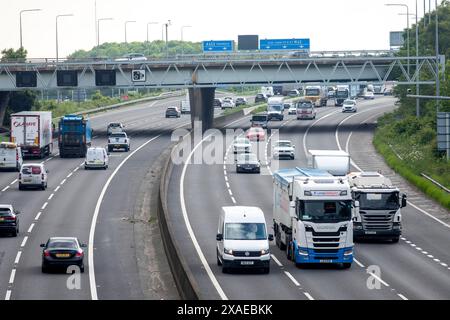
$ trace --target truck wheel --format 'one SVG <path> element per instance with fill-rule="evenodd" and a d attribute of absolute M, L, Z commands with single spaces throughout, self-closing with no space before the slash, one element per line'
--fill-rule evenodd
<path fill-rule="evenodd" d="M 392 243 L 398 243 L 399 242 L 399 238 L 401 237 L 395 237 L 393 238 L 392 239 Z"/>
<path fill-rule="evenodd" d="M 351 268 L 352 264 L 353 263 L 343 263 L 342 266 L 343 269 L 347 269 Z"/>

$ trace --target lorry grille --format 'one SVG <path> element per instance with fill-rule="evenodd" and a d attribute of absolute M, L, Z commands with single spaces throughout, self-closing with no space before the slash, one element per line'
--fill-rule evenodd
<path fill-rule="evenodd" d="M 364 230 L 391 230 L 393 225 L 393 218 L 395 214 L 395 211 L 389 212 L 388 214 L 384 213 L 380 214 L 369 213 L 362 211 L 360 211 L 363 226 Z"/>
<path fill-rule="evenodd" d="M 314 247 L 317 248 L 321 248 L 338 247 L 339 245 L 339 240 L 337 241 L 333 243 L 332 244 L 330 240 L 330 243 L 314 243 Z"/>
<path fill-rule="evenodd" d="M 329 254 L 334 253 L 338 253 L 338 249 L 314 249 L 314 253 L 318 254 L 322 254 L 326 253 Z"/>

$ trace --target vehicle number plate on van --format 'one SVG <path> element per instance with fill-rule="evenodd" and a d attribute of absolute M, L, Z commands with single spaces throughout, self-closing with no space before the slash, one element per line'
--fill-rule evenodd
<path fill-rule="evenodd" d="M 320 260 L 320 263 L 332 263 L 332 260 Z"/>
<path fill-rule="evenodd" d="M 254 261 L 241 261 L 241 265 L 253 265 L 254 263 Z"/>
<path fill-rule="evenodd" d="M 31 179 L 24 179 L 24 182 L 31 182 Z"/>

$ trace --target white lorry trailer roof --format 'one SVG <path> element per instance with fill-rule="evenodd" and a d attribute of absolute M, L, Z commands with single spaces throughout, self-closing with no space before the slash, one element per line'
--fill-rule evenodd
<path fill-rule="evenodd" d="M 349 157 L 349 155 L 347 152 L 340 150 L 309 150 L 309 153 L 314 156 L 338 156 Z"/>
<path fill-rule="evenodd" d="M 282 169 L 277 171 L 274 175 L 274 179 L 279 183 L 285 186 L 292 182 L 294 177 L 334 177 L 326 171 L 318 169 L 304 168 L 300 168 L 296 167 L 298 168 Z"/>
<path fill-rule="evenodd" d="M 392 183 L 390 179 L 377 172 L 356 172 L 348 174 L 349 181 L 351 185 L 360 189 L 397 189 Z"/>

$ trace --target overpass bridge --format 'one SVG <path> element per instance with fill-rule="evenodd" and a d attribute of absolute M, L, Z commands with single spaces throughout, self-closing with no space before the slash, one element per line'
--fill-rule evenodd
<path fill-rule="evenodd" d="M 395 80 L 399 84 L 435 84 L 430 80 L 421 80 L 418 75 L 426 71 L 434 80 L 437 64 L 443 63 L 434 56 L 400 57 L 384 54 L 339 55 L 335 53 L 328 55 L 310 55 L 306 57 L 294 57 L 273 53 L 269 54 L 239 54 L 210 56 L 205 54 L 158 60 L 132 61 L 100 60 L 83 61 L 71 60 L 57 61 L 49 59 L 19 63 L 0 63 L 0 91 L 73 89 L 116 88 L 186 88 L 190 89 L 192 120 L 202 120 L 205 128 L 210 127 L 212 122 L 214 92 L 216 87 L 288 84 L 303 85 L 309 83 L 332 85 L 340 83 L 359 84 L 370 82 L 376 84 Z"/>

